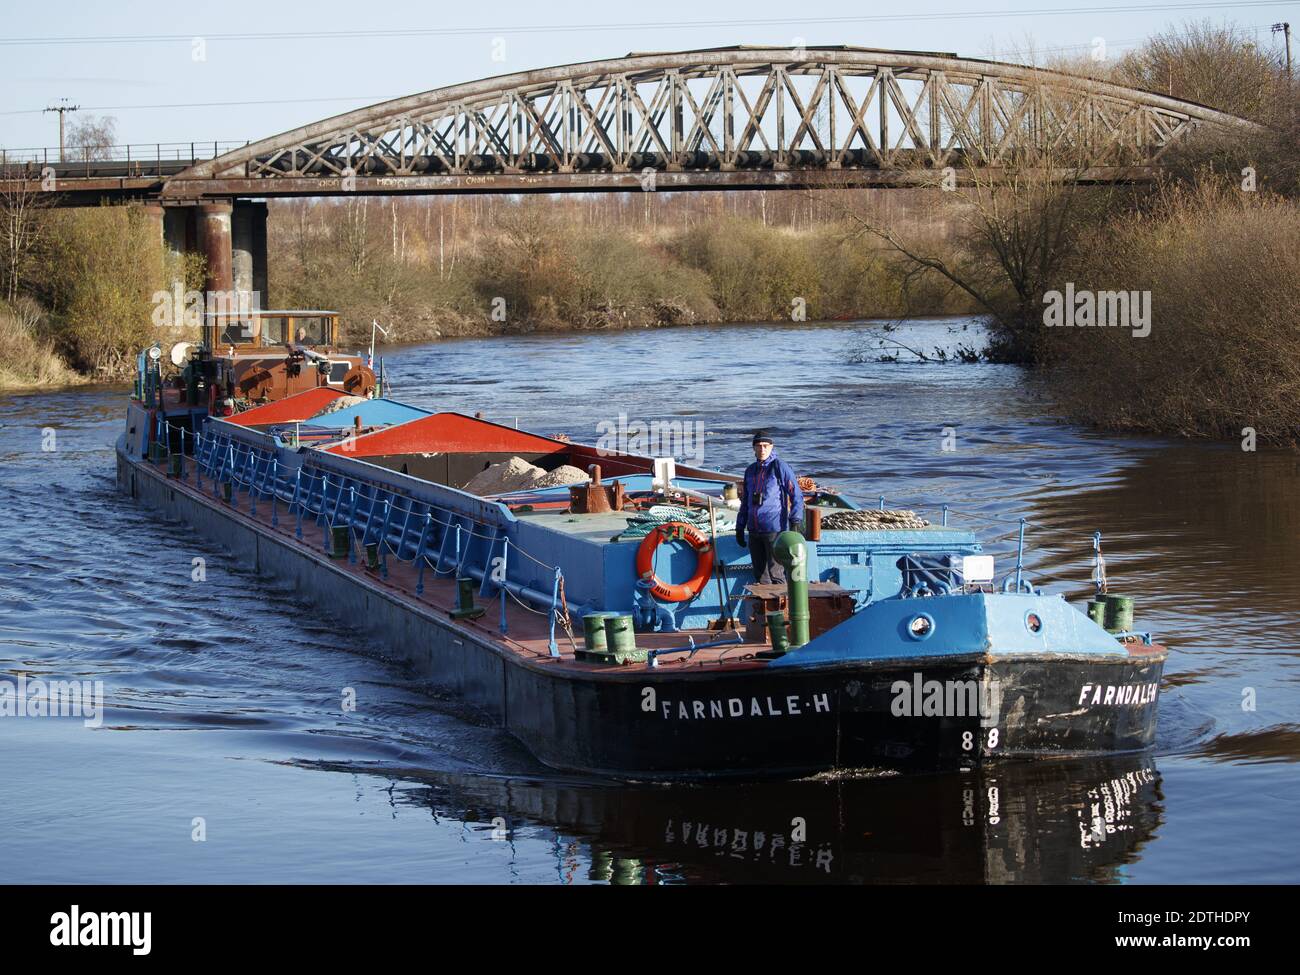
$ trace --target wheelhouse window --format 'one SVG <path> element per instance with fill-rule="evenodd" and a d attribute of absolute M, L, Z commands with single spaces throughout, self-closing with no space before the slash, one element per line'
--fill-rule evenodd
<path fill-rule="evenodd" d="M 224 345 L 237 345 L 256 344 L 259 331 L 257 319 L 251 318 L 230 318 L 223 320 L 220 335 L 220 343 Z"/>
<path fill-rule="evenodd" d="M 301 345 L 314 346 L 325 346 L 331 344 L 331 338 L 330 319 L 325 316 L 309 316 L 305 317 L 295 317 L 290 320 L 293 330 L 294 342 Z"/>

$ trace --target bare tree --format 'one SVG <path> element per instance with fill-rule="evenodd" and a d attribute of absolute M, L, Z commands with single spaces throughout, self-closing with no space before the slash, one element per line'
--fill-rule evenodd
<path fill-rule="evenodd" d="M 78 161 L 104 160 L 112 158 L 112 148 L 116 141 L 116 119 L 111 116 L 88 116 L 72 121 L 68 129 L 66 159 Z"/>
<path fill-rule="evenodd" d="M 26 278 L 40 240 L 41 225 L 39 212 L 49 206 L 52 200 L 52 194 L 39 190 L 32 189 L 29 181 L 0 181 L 0 269 L 5 299 L 12 303 L 18 296 L 23 282 Z"/>
<path fill-rule="evenodd" d="M 370 231 L 368 220 L 368 197 L 351 197 L 342 205 L 345 218 L 342 227 L 338 230 L 352 273 L 358 274 L 365 270 L 371 256 Z"/>
<path fill-rule="evenodd" d="M 1227 24 L 1218 26 L 1207 21 L 1187 23 L 1154 36 L 1139 48 L 1123 57 L 1115 67 L 1116 81 L 1133 87 L 1195 102 L 1259 121 L 1272 121 L 1279 99 L 1285 92 L 1285 78 L 1278 62 L 1249 39 L 1240 28 Z"/>
<path fill-rule="evenodd" d="M 992 316 L 992 336 L 986 355 L 1001 362 L 1038 362 L 1044 355 L 1041 295 L 1061 285 L 1060 277 L 1085 235 L 1113 202 L 1115 190 L 1080 185 L 1085 164 L 1081 159 L 1064 164 L 1061 158 L 1035 151 L 1005 161 L 996 170 L 972 166 L 934 174 L 930 185 L 935 193 L 943 192 L 956 228 L 954 239 L 941 245 L 926 244 L 884 216 L 879 208 L 863 205 L 861 194 L 810 194 L 831 218 L 846 224 L 848 237 L 871 236 L 883 242 L 909 265 L 903 281 L 909 286 L 933 275 L 967 295 Z"/>

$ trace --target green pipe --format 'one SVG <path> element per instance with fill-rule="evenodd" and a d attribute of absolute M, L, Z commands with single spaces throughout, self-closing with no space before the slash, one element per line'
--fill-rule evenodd
<path fill-rule="evenodd" d="M 809 643 L 809 618 L 807 548 L 804 538 L 796 531 L 784 531 L 776 538 L 773 555 L 786 570 L 788 594 L 789 640 L 792 649 Z"/>

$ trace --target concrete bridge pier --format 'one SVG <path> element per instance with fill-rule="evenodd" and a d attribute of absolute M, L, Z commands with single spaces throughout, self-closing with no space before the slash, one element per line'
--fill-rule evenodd
<path fill-rule="evenodd" d="M 183 293 L 185 289 L 184 272 L 184 260 L 187 255 L 196 253 L 198 249 L 195 210 L 194 206 L 165 206 L 163 210 L 163 226 L 164 260 L 168 288 L 174 292 L 179 288 Z"/>
<path fill-rule="evenodd" d="M 255 306 L 264 309 L 270 307 L 267 295 L 267 203 L 263 201 L 238 200 L 234 202 L 231 223 L 232 270 L 233 286 L 236 291 L 253 293 Z"/>

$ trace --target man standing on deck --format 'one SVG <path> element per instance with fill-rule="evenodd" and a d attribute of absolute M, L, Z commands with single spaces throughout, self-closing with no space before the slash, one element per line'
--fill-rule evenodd
<path fill-rule="evenodd" d="M 746 469 L 740 490 L 740 507 L 737 520 L 736 538 L 741 547 L 745 547 L 748 534 L 756 583 L 785 583 L 784 568 L 774 558 L 774 544 L 778 535 L 785 530 L 800 530 L 804 509 L 803 494 L 793 470 L 775 454 L 772 438 L 762 430 L 754 434 L 752 443 L 756 461 Z"/>

